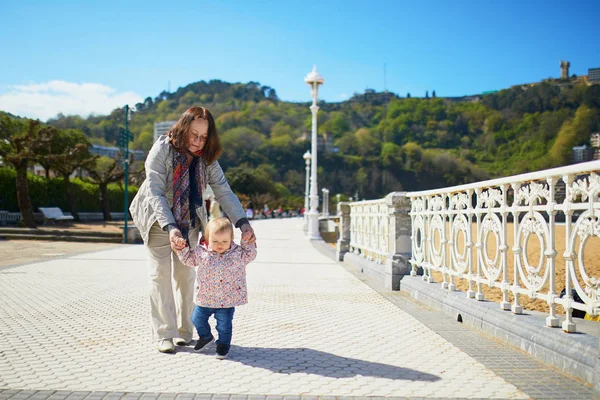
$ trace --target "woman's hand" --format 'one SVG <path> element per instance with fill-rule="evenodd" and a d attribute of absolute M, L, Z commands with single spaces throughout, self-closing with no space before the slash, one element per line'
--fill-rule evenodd
<path fill-rule="evenodd" d="M 182 235 L 181 231 L 178 229 L 172 229 L 169 233 L 169 239 L 171 247 L 174 251 L 179 251 L 183 250 L 186 246 L 187 244 L 185 240 Z"/>
<path fill-rule="evenodd" d="M 256 242 L 256 238 L 254 232 L 254 231 L 250 224 L 245 224 L 240 227 L 242 233 L 241 238 L 245 243 L 251 244 Z"/>

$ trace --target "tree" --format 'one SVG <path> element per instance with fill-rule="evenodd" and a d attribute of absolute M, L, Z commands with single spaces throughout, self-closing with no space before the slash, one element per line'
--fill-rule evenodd
<path fill-rule="evenodd" d="M 272 180 L 264 170 L 252 169 L 243 165 L 236 167 L 228 168 L 226 175 L 228 181 L 232 189 L 236 193 L 243 194 L 248 196 L 252 199 L 257 195 L 263 193 L 270 193 L 274 192 L 274 185 Z"/>
<path fill-rule="evenodd" d="M 411 96 L 410 92 L 408 92 L 406 98 L 411 98 Z"/>
<path fill-rule="evenodd" d="M 366 128 L 361 128 L 355 132 L 354 138 L 359 154 L 363 156 L 379 154 L 381 143 L 374 136 L 373 132 Z"/>
<path fill-rule="evenodd" d="M 432 98 L 436 98 L 436 93 L 434 89 L 432 92 Z"/>
<path fill-rule="evenodd" d="M 430 92 L 426 91 L 425 98 L 428 99 L 429 97 L 429 93 Z"/>
<path fill-rule="evenodd" d="M 263 135 L 256 131 L 245 127 L 238 127 L 222 133 L 221 138 L 221 142 L 223 149 L 223 156 L 231 160 L 243 160 L 248 157 L 251 152 L 259 148 L 262 143 L 263 143 L 264 139 Z"/>
<path fill-rule="evenodd" d="M 45 178 L 48 179 L 50 178 L 50 172 L 54 165 L 54 163 L 51 157 L 49 157 L 41 156 L 37 161 L 44 169 L 45 174 Z M 49 148 L 42 150 L 44 155 L 47 150 L 49 156 L 51 154 L 52 150 L 49 146 Z"/>
<path fill-rule="evenodd" d="M 108 193 L 108 184 L 121 181 L 124 177 L 125 173 L 123 167 L 122 156 L 119 152 L 116 157 L 112 158 L 104 156 L 97 158 L 95 164 L 92 166 L 87 168 L 87 170 L 90 175 L 88 180 L 99 186 L 100 197 L 100 201 L 104 219 L 106 221 L 111 221 Z"/>
<path fill-rule="evenodd" d="M 87 169 L 91 168 L 95 165 L 97 157 L 90 152 L 91 145 L 84 134 L 80 131 L 72 129 L 58 131 L 52 141 L 54 149 L 59 150 L 49 156 L 53 161 L 54 169 L 62 176 L 65 187 L 65 191 L 70 209 L 75 221 L 79 221 L 77 209 L 77 203 L 73 197 L 71 187 L 70 176 L 79 168 Z"/>
<path fill-rule="evenodd" d="M 29 193 L 29 189 L 27 177 L 27 169 L 30 163 L 36 160 L 41 149 L 48 146 L 52 136 L 56 134 L 56 129 L 48 126 L 43 126 L 39 120 L 32 120 L 22 121 L 11 118 L 3 112 L 0 116 L 0 156 L 14 167 L 16 172 L 16 186 L 18 206 L 25 226 L 31 228 L 35 228 L 36 226 L 31 199 Z"/>
<path fill-rule="evenodd" d="M 564 122 L 557 136 L 555 141 L 549 151 L 549 157 L 551 166 L 559 166 L 567 164 L 572 153 L 572 148 L 586 140 L 592 132 L 592 130 L 596 125 L 595 115 L 594 111 L 582 104 L 578 109 L 573 119 Z"/>
<path fill-rule="evenodd" d="M 154 139 L 153 132 L 143 131 L 135 140 L 133 144 L 133 148 L 142 150 L 148 152 L 151 148 L 154 142 Z"/>
<path fill-rule="evenodd" d="M 350 131 L 350 124 L 345 114 L 341 112 L 333 112 L 329 114 L 329 119 L 323 124 L 319 130 L 321 132 L 330 132 L 333 134 L 334 138 L 338 138 L 342 136 L 347 132 Z"/>

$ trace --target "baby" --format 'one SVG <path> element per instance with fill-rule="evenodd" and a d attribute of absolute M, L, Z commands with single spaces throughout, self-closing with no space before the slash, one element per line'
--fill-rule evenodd
<path fill-rule="evenodd" d="M 216 342 L 216 359 L 225 359 L 229 351 L 232 337 L 232 323 L 235 307 L 247 303 L 246 270 L 246 265 L 255 259 L 257 253 L 255 244 L 247 244 L 243 240 L 239 246 L 233 242 L 234 231 L 231 222 L 226 218 L 215 218 L 207 224 L 204 234 L 205 240 L 208 246 L 200 244 L 192 251 L 188 246 L 178 253 L 179 258 L 185 265 L 196 268 L 197 273 L 196 282 L 196 298 L 192 321 L 198 333 L 199 337 L 194 349 L 199 351 L 214 339 L 208 321 L 212 314 L 217 322 L 216 329 L 218 333 L 218 338 Z"/>

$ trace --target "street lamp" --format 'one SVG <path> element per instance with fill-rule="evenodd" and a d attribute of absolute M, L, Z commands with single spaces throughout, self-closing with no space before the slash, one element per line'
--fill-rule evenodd
<path fill-rule="evenodd" d="M 311 153 L 312 157 L 310 191 L 310 210 L 308 214 L 308 224 L 307 235 L 310 240 L 320 240 L 321 238 L 319 231 L 318 210 L 318 204 L 319 200 L 317 182 L 317 113 L 319 109 L 317 105 L 318 91 L 319 85 L 324 83 L 324 78 L 316 71 L 316 64 L 310 73 L 305 76 L 304 80 L 311 88 L 312 104 L 310 108 L 312 115 Z"/>
<path fill-rule="evenodd" d="M 310 169 L 311 155 L 310 151 L 306 151 L 303 156 L 304 160 L 305 160 L 306 170 L 305 194 L 303 218 L 304 221 L 303 228 L 305 232 L 307 231 L 308 221 L 309 196 L 310 183 L 309 181 L 310 175 Z"/>
<path fill-rule="evenodd" d="M 128 195 L 129 165 L 129 142 L 133 140 L 133 134 L 129 131 L 128 124 L 131 120 L 132 112 L 128 105 L 125 105 L 125 117 L 124 122 L 125 128 L 119 128 L 119 134 L 118 143 L 124 155 L 124 237 L 124 243 L 128 243 L 128 221 L 129 215 L 128 210 L 129 206 Z"/>

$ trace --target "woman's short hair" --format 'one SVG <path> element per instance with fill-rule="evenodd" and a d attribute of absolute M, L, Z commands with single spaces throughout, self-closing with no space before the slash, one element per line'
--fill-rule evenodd
<path fill-rule="evenodd" d="M 181 152 L 188 152 L 187 148 L 190 128 L 191 124 L 194 120 L 204 120 L 208 121 L 208 125 L 207 140 L 203 148 L 202 157 L 207 165 L 212 164 L 218 157 L 222 151 L 220 140 L 218 136 L 216 125 L 213 117 L 209 110 L 204 107 L 198 106 L 194 106 L 185 111 L 180 117 L 173 127 L 168 131 L 169 141 L 174 148 Z"/>
<path fill-rule="evenodd" d="M 228 218 L 223 217 L 219 217 L 213 219 L 209 221 L 204 230 L 204 237 L 207 242 L 210 240 L 210 233 L 230 232 L 231 236 L 231 240 L 233 241 L 234 234 L 234 230 L 233 226 L 231 222 Z"/>

